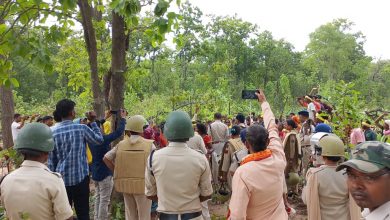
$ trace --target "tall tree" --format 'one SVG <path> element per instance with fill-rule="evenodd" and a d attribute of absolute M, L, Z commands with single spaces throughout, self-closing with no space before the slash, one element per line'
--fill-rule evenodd
<path fill-rule="evenodd" d="M 98 54 L 96 38 L 95 29 L 93 25 L 93 15 L 94 10 L 90 4 L 89 0 L 78 0 L 77 4 L 78 4 L 80 11 L 82 19 L 82 27 L 83 27 L 85 43 L 88 54 L 90 70 L 90 76 L 92 83 L 93 107 L 98 117 L 102 118 L 104 114 L 104 100 L 101 86 L 101 80 L 99 79 L 98 64 Z"/>
<path fill-rule="evenodd" d="M 62 7 L 67 5 L 60 5 L 55 1 L 47 3 L 42 0 L 26 0 L 22 1 L 2 0 L 0 4 L 0 80 L 1 94 L 2 130 L 5 147 L 12 146 L 12 136 L 10 130 L 14 108 L 12 88 L 19 85 L 18 81 L 14 78 L 13 59 L 17 57 L 21 57 L 29 61 L 41 66 L 46 70 L 51 71 L 50 59 L 48 46 L 51 42 L 55 42 L 64 39 L 70 23 L 74 23 L 66 18 L 72 17 L 62 11 Z M 60 20 L 61 24 L 48 26 L 42 25 L 49 16 L 53 16 Z"/>
<path fill-rule="evenodd" d="M 305 50 L 305 65 L 310 68 L 315 72 L 317 72 L 320 79 L 324 80 L 329 77 L 332 80 L 338 80 L 343 79 L 349 81 L 357 77 L 366 72 L 371 59 L 365 55 L 364 47 L 365 37 L 361 32 L 352 32 L 353 27 L 353 23 L 345 19 L 338 19 L 317 28 L 314 32 L 310 34 L 310 41 Z"/>

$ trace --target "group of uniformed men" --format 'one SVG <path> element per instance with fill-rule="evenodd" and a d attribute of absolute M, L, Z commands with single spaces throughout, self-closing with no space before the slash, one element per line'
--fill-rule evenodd
<path fill-rule="evenodd" d="M 210 219 L 207 204 L 213 193 L 212 182 L 219 186 L 227 182 L 231 195 L 228 218 L 233 220 L 250 219 L 288 219 L 289 207 L 286 200 L 287 186 L 295 186 L 298 182 L 292 180 L 296 172 L 306 173 L 306 184 L 302 193 L 302 199 L 308 206 L 308 219 L 354 219 L 381 220 L 390 219 L 390 145 L 380 142 L 365 142 L 358 145 L 352 155 L 352 159 L 340 164 L 344 155 L 344 143 L 326 127 L 320 127 L 317 133 L 313 135 L 316 130 L 309 121 L 309 111 L 299 112 L 300 129 L 296 120 L 288 120 L 286 124 L 287 134 L 282 138 L 274 116 L 263 92 L 259 90 L 257 94 L 263 116 L 263 124 L 245 125 L 245 117 L 237 116 L 238 123 L 230 129 L 221 120 L 221 114 L 215 114 L 215 121 L 209 125 L 208 132 L 212 138 L 212 155 L 211 165 L 205 154 L 207 150 L 199 134 L 195 133 L 191 119 L 188 114 L 182 111 L 174 111 L 169 114 L 164 127 L 164 134 L 169 142 L 166 148 L 157 149 L 152 140 L 145 139 L 142 135 L 146 119 L 138 115 L 125 119 L 125 113 L 115 134 L 102 135 L 100 130 L 92 118 L 90 127 L 71 122 L 75 117 L 74 104 L 68 100 L 61 100 L 56 107 L 57 114 L 61 115 L 61 122 L 52 130 L 44 124 L 32 123 L 25 125 L 18 135 L 14 148 L 24 156 L 24 161 L 20 168 L 1 179 L 1 197 L 8 219 L 73 219 L 73 204 L 78 219 L 89 219 L 89 178 L 86 154 L 86 141 L 91 149 L 94 160 L 101 160 L 92 164 L 92 170 L 97 169 L 98 173 L 92 172 L 92 177 L 96 182 L 99 199 L 95 205 L 95 219 L 108 219 L 108 208 L 112 187 L 117 191 L 123 193 L 126 219 L 150 220 L 152 203 L 157 204 L 158 218 L 162 220 L 178 219 Z M 124 132 L 126 136 L 111 150 L 109 144 Z M 317 167 L 308 169 L 310 156 L 316 159 Z M 49 158 L 49 168 L 45 165 Z M 343 174 L 340 170 L 344 170 L 347 175 Z M 361 215 L 361 208 L 365 209 Z"/>

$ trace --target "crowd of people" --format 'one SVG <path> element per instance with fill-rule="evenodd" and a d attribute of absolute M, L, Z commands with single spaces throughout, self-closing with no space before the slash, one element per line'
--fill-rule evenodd
<path fill-rule="evenodd" d="M 349 138 L 346 142 L 333 133 L 331 121 L 333 109 L 331 105 L 322 102 L 320 95 L 303 97 L 297 100 L 304 110 L 290 114 L 283 119 L 275 117 L 263 91 L 257 91 L 257 95 L 261 110 L 258 114 L 252 113 L 247 116 L 239 112 L 232 120 L 219 113 L 214 113 L 214 121 L 205 122 L 198 119 L 197 110 L 193 117 L 182 111 L 173 111 L 167 116 L 166 121 L 157 125 L 148 121 L 141 115 L 129 116 L 125 110 L 107 111 L 104 119 L 98 120 L 95 111 L 86 112 L 83 118 L 76 118 L 75 103 L 67 98 L 58 102 L 52 116 L 32 116 L 29 123 L 25 123 L 29 118 L 15 114 L 12 130 L 16 150 L 25 158 L 22 166 L 1 179 L 1 199 L 9 219 L 21 219 L 24 215 L 31 219 L 74 219 L 74 210 L 78 220 L 110 220 L 110 208 L 113 189 L 123 195 L 126 220 L 211 219 L 208 207 L 210 200 L 216 196 L 225 197 L 229 208 L 227 218 L 232 220 L 255 219 L 288 219 L 296 213 L 291 200 L 301 199 L 307 206 L 308 220 L 345 219 L 390 220 L 390 120 L 384 120 L 381 135 L 372 128 L 388 115 L 382 115 L 372 124 L 368 121 L 363 121 L 360 128 L 349 129 Z M 90 216 L 90 180 L 94 183 L 94 216 Z M 116 126 L 111 125 L 113 115 Z"/>

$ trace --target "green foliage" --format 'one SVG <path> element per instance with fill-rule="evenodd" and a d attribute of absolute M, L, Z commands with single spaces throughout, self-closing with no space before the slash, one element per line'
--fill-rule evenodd
<path fill-rule="evenodd" d="M 170 9 L 171 1 L 161 0 L 153 3 L 135 0 L 116 0 L 109 2 L 93 2 L 102 17 L 93 19 L 93 24 L 96 31 L 98 54 L 98 71 L 100 80 L 111 68 L 111 35 L 108 29 L 112 10 L 125 18 L 128 40 L 127 63 L 124 106 L 132 114 L 142 114 L 157 121 L 164 120 L 167 112 L 177 109 L 181 109 L 193 114 L 196 107 L 200 107 L 199 118 L 208 121 L 216 111 L 232 116 L 239 112 L 247 113 L 260 111 L 256 101 L 241 100 L 241 90 L 248 89 L 264 88 L 275 113 L 279 117 L 302 109 L 296 102 L 296 97 L 306 95 L 316 86 L 325 99 L 336 106 L 337 115 L 333 119 L 340 122 L 342 128 L 347 122 L 355 126 L 360 119 L 364 108 L 385 107 L 390 106 L 390 95 L 387 86 L 390 82 L 390 68 L 389 61 L 371 62 L 371 58 L 365 55 L 363 48 L 365 40 L 362 33 L 352 31 L 353 24 L 345 19 L 339 19 L 321 26 L 310 35 L 310 42 L 304 52 L 296 52 L 292 44 L 282 39 L 275 39 L 269 31 L 261 30 L 255 25 L 236 16 L 228 17 L 209 16 L 207 24 L 201 10 L 187 2 L 180 5 L 178 12 Z M 19 88 L 14 88 L 17 111 L 28 114 L 36 112 L 50 114 L 57 100 L 67 97 L 77 101 L 76 111 L 80 115 L 92 108 L 92 100 L 89 62 L 84 40 L 77 31 L 68 36 L 68 31 L 57 26 L 31 28 L 28 43 L 18 42 L 11 48 L 3 47 L 11 59 L 0 60 L 0 64 L 10 70 L 6 75 L 0 75 L 3 82 L 16 87 L 19 81 Z M 66 12 L 74 13 L 73 2 L 62 1 Z M 168 32 L 173 32 L 174 49 L 169 43 L 164 44 Z M 0 34 L 8 30 L 8 23 L 0 26 Z M 70 23 L 62 13 L 61 21 L 69 27 Z M 353 115 L 354 121 L 345 120 L 347 112 Z M 146 3 L 151 10 L 140 13 Z M 44 68 L 43 61 L 54 68 Z M 66 35 L 66 41 L 57 41 Z M 39 30 L 46 30 L 48 34 L 42 34 Z M 9 54 L 12 48 L 16 56 Z M 43 47 L 36 53 L 34 48 Z M 340 135 L 343 131 L 337 130 Z"/>
<path fill-rule="evenodd" d="M 24 160 L 22 155 L 21 155 L 13 148 L 7 148 L 9 149 L 5 149 L 1 151 L 0 152 L 0 158 L 7 158 L 9 162 L 15 166 L 15 168 L 19 168 L 23 161 Z"/>
<path fill-rule="evenodd" d="M 348 143 L 347 140 L 349 136 L 348 131 L 349 129 L 359 127 L 364 116 L 362 110 L 366 104 L 359 97 L 361 92 L 355 91 L 355 83 L 347 83 L 343 81 L 337 82 L 329 81 L 323 90 L 325 95 L 328 97 L 328 101 L 334 105 L 334 112 L 332 116 L 332 124 L 334 128 L 334 133 L 336 134 L 346 142 L 344 143 Z"/>
<path fill-rule="evenodd" d="M 18 87 L 19 83 L 13 76 L 15 70 L 13 70 L 13 60 L 18 57 L 40 66 L 45 71 L 50 72 L 52 68 L 50 60 L 50 52 L 49 48 L 52 43 L 60 42 L 66 39 L 68 32 L 69 24 L 73 23 L 63 16 L 61 6 L 55 1 L 48 3 L 38 0 L 27 0 L 19 1 L 5 0 L 0 3 L 2 10 L 0 17 L 0 57 L 2 58 L 0 62 L 0 83 L 8 87 L 13 86 Z M 51 26 L 42 25 L 50 15 L 59 19 L 60 25 L 56 24 Z M 73 0 L 60 2 L 66 4 L 74 1 Z"/>

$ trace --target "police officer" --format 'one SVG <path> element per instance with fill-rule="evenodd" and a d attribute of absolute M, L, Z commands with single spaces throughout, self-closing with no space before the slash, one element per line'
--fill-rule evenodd
<path fill-rule="evenodd" d="M 183 220 L 193 219 L 202 220 L 202 211 L 201 202 L 211 198 L 212 191 L 210 167 L 206 158 L 203 154 L 188 147 L 186 143 L 194 134 L 189 115 L 182 111 L 173 111 L 168 117 L 164 129 L 164 133 L 169 142 L 168 146 L 153 153 L 149 157 L 147 169 L 145 174 L 146 192 L 148 198 L 158 202 L 159 219 L 162 220 L 172 219 Z"/>
<path fill-rule="evenodd" d="M 24 161 L 19 168 L 3 178 L 1 185 L 1 198 L 6 210 L 7 216 L 10 220 L 26 218 L 33 220 L 72 219 L 73 213 L 68 200 L 64 183 L 60 174 L 51 172 L 45 164 L 47 161 L 49 152 L 53 151 L 54 145 L 51 129 L 46 125 L 41 123 L 32 123 L 24 126 L 21 130 L 16 141 L 14 148 L 24 156 Z"/>
<path fill-rule="evenodd" d="M 232 157 L 234 153 L 241 150 L 242 149 L 246 148 L 245 146 L 242 142 L 240 136 L 241 128 L 237 125 L 236 125 L 232 127 L 231 132 L 231 138 L 225 145 L 223 149 L 220 167 L 220 170 L 221 182 L 227 182 L 230 189 L 231 191 L 231 184 L 232 176 L 228 172 L 232 163 L 233 163 L 233 159 Z"/>
<path fill-rule="evenodd" d="M 298 112 L 299 118 L 300 121 L 302 125 L 299 135 L 301 143 L 302 153 L 302 162 L 301 173 L 305 175 L 307 171 L 308 165 L 309 167 L 310 158 L 311 154 L 314 149 L 311 149 L 310 140 L 312 135 L 315 130 L 315 128 L 313 124 L 314 122 L 310 119 L 309 118 L 309 112 L 305 110 Z"/>
<path fill-rule="evenodd" d="M 357 145 L 355 151 L 353 152 L 351 160 L 345 162 L 335 169 L 338 171 L 346 168 L 347 180 L 348 187 L 351 194 L 359 207 L 364 208 L 362 215 L 365 220 L 390 220 L 390 192 L 389 188 L 390 184 L 390 144 L 374 141 L 369 141 L 364 143 Z"/>
<path fill-rule="evenodd" d="M 121 142 L 104 156 L 103 160 L 108 167 L 114 171 L 114 186 L 117 191 L 123 193 L 125 205 L 125 210 L 126 220 L 146 220 L 150 219 L 150 215 L 151 201 L 146 198 L 145 193 L 145 177 L 146 161 L 150 153 L 155 147 L 152 140 L 148 140 L 142 137 L 143 127 L 146 121 L 144 117 L 140 115 L 134 115 L 127 120 L 125 128 L 126 136 Z"/>
<path fill-rule="evenodd" d="M 308 220 L 314 220 L 318 219 L 325 220 L 332 220 L 336 219 L 345 220 L 356 220 L 360 219 L 360 211 L 356 204 L 349 196 L 346 180 L 346 176 L 339 172 L 336 172 L 336 168 L 338 164 L 342 159 L 344 155 L 344 145 L 341 139 L 335 135 L 331 134 L 327 134 L 319 140 L 318 144 L 322 151 L 320 156 L 323 158 L 324 164 L 318 168 L 312 168 L 308 170 L 306 180 L 307 178 L 307 183 L 302 192 L 302 198 L 305 204 L 307 204 L 308 216 Z"/>

